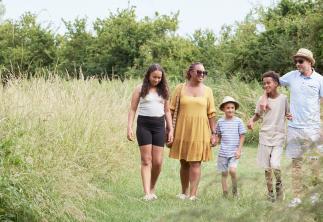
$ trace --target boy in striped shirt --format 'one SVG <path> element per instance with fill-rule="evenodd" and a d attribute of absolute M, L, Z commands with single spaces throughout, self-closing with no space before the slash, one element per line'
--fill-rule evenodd
<path fill-rule="evenodd" d="M 238 195 L 237 186 L 237 174 L 236 170 L 238 163 L 239 158 L 240 158 L 245 137 L 244 135 L 246 132 L 243 122 L 239 117 L 235 117 L 235 112 L 239 107 L 239 103 L 235 101 L 233 97 L 226 96 L 223 100 L 220 106 L 220 110 L 224 111 L 224 117 L 220 118 L 217 123 L 217 132 L 218 140 L 221 140 L 220 150 L 218 155 L 217 168 L 221 172 L 222 176 L 222 180 L 221 180 L 223 192 L 223 196 L 226 197 L 228 196 L 228 192 L 227 179 L 229 173 L 232 181 L 232 193 L 234 197 Z"/>

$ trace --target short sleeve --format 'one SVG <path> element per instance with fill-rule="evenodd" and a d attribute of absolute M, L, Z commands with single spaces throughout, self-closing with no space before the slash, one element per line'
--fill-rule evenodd
<path fill-rule="evenodd" d="M 257 102 L 256 104 L 255 113 L 256 114 L 262 115 L 262 110 L 261 112 L 260 107 L 261 97 L 260 97 Z"/>
<path fill-rule="evenodd" d="M 215 105 L 214 100 L 213 93 L 211 88 L 208 88 L 207 105 L 207 114 L 208 118 L 212 118 L 216 116 L 215 109 Z"/>
<path fill-rule="evenodd" d="M 281 85 L 284 86 L 289 86 L 290 84 L 291 78 L 294 72 L 295 71 L 292 71 L 287 73 L 281 77 L 280 78 L 279 80 Z"/>
<path fill-rule="evenodd" d="M 218 121 L 216 126 L 216 130 L 218 135 L 221 135 L 220 122 Z"/>
<path fill-rule="evenodd" d="M 241 135 L 246 133 L 246 130 L 242 121 L 241 119 L 239 122 L 239 127 L 238 125 L 239 129 L 238 127 L 239 131 L 240 136 Z"/>
<path fill-rule="evenodd" d="M 183 84 L 180 84 L 176 86 L 174 92 L 172 94 L 170 101 L 170 110 L 173 111 L 175 110 L 176 106 L 176 96 L 179 95 L 181 89 Z"/>
<path fill-rule="evenodd" d="M 321 99 L 323 96 L 323 77 L 321 77 L 320 80 L 320 84 L 319 93 Z"/>

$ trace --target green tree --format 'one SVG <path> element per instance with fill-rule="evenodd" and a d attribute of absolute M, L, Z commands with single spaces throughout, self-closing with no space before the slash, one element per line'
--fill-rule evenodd
<path fill-rule="evenodd" d="M 53 69 L 53 65 L 55 64 L 57 47 L 54 35 L 50 29 L 41 27 L 41 25 L 36 22 L 36 16 L 30 13 L 26 13 L 16 22 L 8 20 L 0 25 L 0 63 L 9 71 L 13 74 L 25 74 L 32 75 L 40 68 L 44 68 Z"/>

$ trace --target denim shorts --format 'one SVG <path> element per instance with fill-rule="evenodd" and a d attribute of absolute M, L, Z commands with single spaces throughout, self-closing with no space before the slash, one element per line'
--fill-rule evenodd
<path fill-rule="evenodd" d="M 217 165 L 217 170 L 220 172 L 226 172 L 230 169 L 228 168 L 237 168 L 237 167 L 239 160 L 234 157 L 226 157 L 218 156 Z"/>

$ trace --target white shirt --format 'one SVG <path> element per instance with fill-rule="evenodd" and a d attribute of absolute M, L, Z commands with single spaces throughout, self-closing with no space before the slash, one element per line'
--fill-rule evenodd
<path fill-rule="evenodd" d="M 142 116 L 159 117 L 163 116 L 165 115 L 164 108 L 164 100 L 162 96 L 159 96 L 157 92 L 149 92 L 144 98 L 140 97 L 139 104 L 139 108 L 138 115 Z"/>

